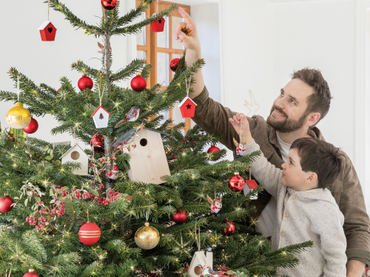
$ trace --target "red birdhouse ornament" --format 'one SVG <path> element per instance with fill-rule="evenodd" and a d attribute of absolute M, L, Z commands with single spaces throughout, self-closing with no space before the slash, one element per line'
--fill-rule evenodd
<path fill-rule="evenodd" d="M 164 29 L 165 19 L 162 17 L 156 20 L 151 23 L 151 28 L 152 32 L 163 32 Z"/>
<path fill-rule="evenodd" d="M 44 21 L 46 22 L 42 23 L 38 30 L 39 30 L 41 36 L 41 40 L 44 41 L 53 41 L 55 40 L 56 32 L 57 29 L 54 26 L 50 21 Z"/>
<path fill-rule="evenodd" d="M 183 118 L 187 118 L 194 117 L 195 111 L 195 109 L 197 105 L 191 98 L 187 97 L 185 97 L 181 103 L 180 103 L 178 107 L 179 107 Z"/>

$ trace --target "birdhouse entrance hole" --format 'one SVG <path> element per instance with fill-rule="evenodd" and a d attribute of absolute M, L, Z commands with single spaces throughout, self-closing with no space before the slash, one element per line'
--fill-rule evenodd
<path fill-rule="evenodd" d="M 140 145 L 142 146 L 146 146 L 147 144 L 147 139 L 144 138 L 140 140 Z"/>
<path fill-rule="evenodd" d="M 196 266 L 194 269 L 194 273 L 197 275 L 200 275 L 202 272 L 202 270 L 200 266 Z"/>
<path fill-rule="evenodd" d="M 74 160 L 78 160 L 80 157 L 80 155 L 78 151 L 73 151 L 71 154 L 71 158 Z"/>

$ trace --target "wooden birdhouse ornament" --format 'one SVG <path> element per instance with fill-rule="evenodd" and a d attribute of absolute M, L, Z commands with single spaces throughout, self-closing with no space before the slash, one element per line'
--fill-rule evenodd
<path fill-rule="evenodd" d="M 135 129 L 130 130 L 121 136 L 114 144 L 115 147 L 124 142 L 130 146 L 129 156 L 130 154 L 130 169 L 128 173 L 128 176 L 131 181 L 138 181 L 146 183 L 160 184 L 165 182 L 162 178 L 171 174 L 170 172 L 160 132 L 147 128 L 143 128 L 138 131 Z"/>
<path fill-rule="evenodd" d="M 245 180 L 245 184 L 246 184 L 243 189 L 244 194 L 245 196 L 249 194 L 252 190 L 252 192 L 257 189 L 258 185 L 256 181 L 252 179 L 251 178 L 251 168 L 249 168 L 249 180 Z M 249 198 L 252 200 L 256 200 L 258 199 L 258 195 L 254 195 Z"/>
<path fill-rule="evenodd" d="M 73 171 L 74 174 L 79 175 L 88 175 L 88 161 L 89 157 L 88 156 L 78 144 L 77 143 L 72 147 L 65 153 L 63 155 L 61 158 L 62 160 L 62 164 L 64 164 L 68 162 L 75 162 L 80 163 L 80 168 Z"/>
<path fill-rule="evenodd" d="M 194 117 L 195 111 L 195 109 L 197 105 L 191 98 L 187 97 L 185 97 L 179 105 L 178 107 L 179 107 L 183 118 L 187 118 Z"/>
<path fill-rule="evenodd" d="M 162 17 L 156 20 L 151 23 L 151 28 L 152 32 L 163 32 L 165 23 L 165 19 Z"/>
<path fill-rule="evenodd" d="M 108 127 L 108 124 L 110 113 L 107 111 L 101 106 L 99 106 L 91 116 L 93 118 L 96 128 L 104 128 Z"/>
<path fill-rule="evenodd" d="M 57 29 L 54 26 L 50 21 L 46 21 L 42 23 L 42 24 L 38 29 L 40 33 L 42 41 L 53 41 L 55 40 L 56 32 Z"/>
<path fill-rule="evenodd" d="M 205 256 L 205 252 L 200 250 L 200 228 L 198 236 L 196 230 L 195 232 L 197 243 L 198 249 L 199 250 L 195 252 L 189 267 L 188 269 L 188 273 L 190 277 L 194 277 L 203 276 L 204 270 L 206 270 L 206 268 L 208 268 L 212 269 L 213 265 L 213 252 L 207 252 Z"/>

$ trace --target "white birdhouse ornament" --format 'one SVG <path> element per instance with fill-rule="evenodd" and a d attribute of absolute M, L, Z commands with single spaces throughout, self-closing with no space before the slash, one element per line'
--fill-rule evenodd
<path fill-rule="evenodd" d="M 116 148 L 118 144 L 122 144 L 125 142 L 131 150 L 129 151 L 130 159 L 130 169 L 128 173 L 128 176 L 131 181 L 135 181 L 147 183 L 160 184 L 164 183 L 166 181 L 162 178 L 171 174 L 170 172 L 161 136 L 158 131 L 145 128 L 138 131 L 134 129 L 131 130 L 122 135 L 114 144 Z"/>
<path fill-rule="evenodd" d="M 68 162 L 75 162 L 80 163 L 80 168 L 73 171 L 74 174 L 79 175 L 88 175 L 88 162 L 89 158 L 88 156 L 80 146 L 77 143 L 72 147 L 65 153 L 63 155 L 61 158 L 62 160 L 62 164 L 64 164 Z"/>
<path fill-rule="evenodd" d="M 93 118 L 96 128 L 104 128 L 108 127 L 108 124 L 110 113 L 107 111 L 101 106 L 99 106 L 91 116 Z"/>

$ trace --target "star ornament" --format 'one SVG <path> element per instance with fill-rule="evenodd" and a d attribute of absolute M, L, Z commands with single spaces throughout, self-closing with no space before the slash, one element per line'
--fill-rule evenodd
<path fill-rule="evenodd" d="M 187 109 L 191 109 L 192 105 L 191 104 L 187 104 L 186 107 Z"/>

